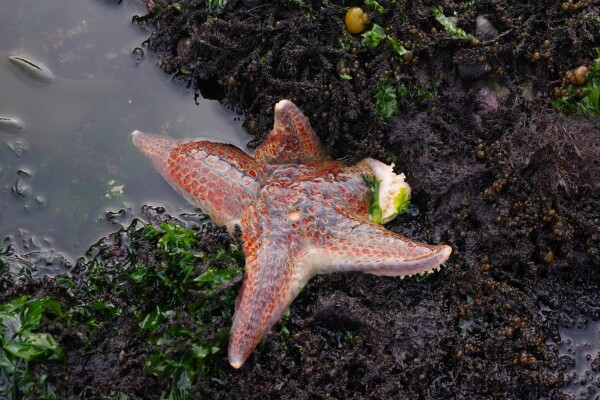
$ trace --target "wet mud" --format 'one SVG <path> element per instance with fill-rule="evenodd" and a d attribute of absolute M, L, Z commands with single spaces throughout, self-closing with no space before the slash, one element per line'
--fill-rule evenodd
<path fill-rule="evenodd" d="M 204 2 L 182 0 L 176 3 L 157 1 L 155 12 L 137 21 L 155 27 L 147 47 L 162 54 L 162 69 L 208 96 L 246 115 L 245 126 L 255 137 L 250 146 L 258 145 L 271 129 L 274 103 L 284 98 L 294 101 L 308 117 L 331 155 L 350 163 L 368 155 L 396 165 L 396 170 L 405 173 L 413 191 L 411 210 L 386 226 L 412 239 L 450 244 L 455 251 L 443 270 L 425 278 L 397 279 L 355 274 L 336 274 L 314 278 L 293 304 L 289 313 L 239 371 L 231 369 L 222 350 L 207 374 L 192 383 L 193 398 L 279 398 L 283 399 L 346 398 L 596 399 L 600 394 L 600 355 L 598 323 L 600 310 L 600 120 L 595 116 L 566 115 L 550 106 L 568 70 L 591 64 L 600 45 L 599 1 L 518 3 L 496 0 L 472 2 L 380 1 L 385 13 L 359 2 L 286 1 L 276 2 L 229 1 L 221 8 L 210 9 Z M 143 366 L 152 350 L 129 310 L 107 323 L 84 346 L 63 326 L 54 330 L 71 361 L 65 366 L 45 365 L 62 398 L 86 398 L 120 392 L 136 398 L 156 398 L 175 381 L 148 373 Z M 159 259 L 155 248 L 140 240 L 132 247 L 127 228 L 94 248 L 102 254 L 102 265 L 117 266 L 129 256 L 149 265 Z M 370 49 L 344 27 L 344 15 L 348 6 L 359 6 L 410 54 L 399 55 L 389 39 Z M 75 299 L 51 279 L 21 285 L 9 280 L 0 281 L 3 303 L 22 293 L 51 294 L 67 301 Z M 213 249 L 229 241 L 223 231 L 205 223 L 189 225 L 197 231 L 198 245 Z M 375 98 L 384 81 L 396 90 L 397 111 L 386 119 Z M 456 39 L 432 16 L 431 8 L 440 6 L 471 39 Z M 230 314 L 215 315 L 206 331 L 207 341 L 230 328 Z M 110 299 L 125 310 L 138 289 L 129 282 Z M 149 307 L 167 300 L 165 293 L 145 294 Z M 149 211 L 147 218 L 156 225 L 172 216 Z M 85 278 L 84 259 L 73 269 L 76 283 Z M 128 356 L 119 360 L 123 348 Z"/>

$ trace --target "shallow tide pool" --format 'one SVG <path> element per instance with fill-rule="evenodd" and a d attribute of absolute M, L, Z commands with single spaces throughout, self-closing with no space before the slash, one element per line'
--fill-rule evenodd
<path fill-rule="evenodd" d="M 112 1 L 98 0 L 0 0 L 3 11 L 0 15 L 0 118 L 13 118 L 23 122 L 22 130 L 0 125 L 0 238 L 23 251 L 41 251 L 52 254 L 63 254 L 72 259 L 82 254 L 88 246 L 117 228 L 105 218 L 105 213 L 125 210 L 125 217 L 118 221 L 125 223 L 138 216 L 143 204 L 162 205 L 173 215 L 194 210 L 169 187 L 131 143 L 130 132 L 135 129 L 181 137 L 203 138 L 230 143 L 243 149 L 250 138 L 241 127 L 241 119 L 215 102 L 198 98 L 196 106 L 194 93 L 175 83 L 158 68 L 158 58 L 145 52 L 145 57 L 133 52 L 151 33 L 131 22 L 134 15 L 144 15 L 146 10 L 140 1 L 126 0 L 119 5 Z M 9 62 L 8 56 L 19 56 L 47 67 L 55 77 L 49 81 L 34 79 Z M 65 271 L 60 264 L 46 257 L 37 273 L 53 275 Z"/>

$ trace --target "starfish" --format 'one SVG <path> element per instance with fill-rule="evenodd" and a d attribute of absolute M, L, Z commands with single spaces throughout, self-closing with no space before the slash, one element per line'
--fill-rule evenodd
<path fill-rule="evenodd" d="M 215 223 L 226 227 L 230 234 L 240 226 L 246 265 L 244 280 L 236 302 L 228 352 L 229 362 L 235 368 L 240 368 L 256 346 L 280 318 L 302 288 L 315 274 L 342 271 L 358 271 L 378 275 L 402 277 L 435 270 L 449 258 L 451 247 L 443 245 L 434 246 L 413 241 L 390 231 L 375 222 L 382 220 L 381 213 L 372 213 L 374 196 L 381 199 L 381 192 L 374 192 L 367 182 L 375 182 L 390 186 L 385 175 L 393 168 L 368 157 L 350 168 L 327 155 L 308 120 L 292 102 L 283 99 L 275 107 L 275 120 L 273 129 L 257 149 L 253 157 L 233 146 L 205 141 L 182 140 L 136 131 L 132 132 L 134 145 L 150 159 L 164 178 L 190 202 L 208 214 Z"/>

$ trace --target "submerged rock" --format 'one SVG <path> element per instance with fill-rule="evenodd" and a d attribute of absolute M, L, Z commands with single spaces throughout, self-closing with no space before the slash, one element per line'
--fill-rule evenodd
<path fill-rule="evenodd" d="M 42 63 L 28 57 L 24 56 L 18 56 L 9 56 L 8 59 L 11 64 L 15 66 L 18 71 L 27 76 L 38 81 L 43 82 L 48 82 L 54 80 L 55 76 L 53 72 L 47 67 Z"/>
<path fill-rule="evenodd" d="M 30 150 L 30 146 L 29 142 L 21 138 L 15 138 L 11 140 L 7 140 L 6 143 L 16 156 L 20 158 L 26 153 Z"/>
<path fill-rule="evenodd" d="M 24 130 L 25 128 L 25 124 L 19 118 L 13 117 L 4 116 L 0 116 L 0 130 L 15 132 Z"/>
<path fill-rule="evenodd" d="M 14 184 L 11 189 L 12 193 L 18 198 L 29 198 L 32 193 L 32 186 L 27 182 L 32 179 L 33 175 L 31 171 L 24 169 L 19 169 L 17 172 L 17 177 Z"/>

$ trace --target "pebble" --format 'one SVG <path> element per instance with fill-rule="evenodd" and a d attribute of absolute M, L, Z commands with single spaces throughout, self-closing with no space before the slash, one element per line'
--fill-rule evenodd
<path fill-rule="evenodd" d="M 190 37 L 186 37 L 181 39 L 180 39 L 177 44 L 177 52 L 178 56 L 183 58 L 187 58 L 191 56 L 191 43 L 192 41 Z"/>
<path fill-rule="evenodd" d="M 476 27 L 475 31 L 476 35 L 481 37 L 485 39 L 492 39 L 498 36 L 498 31 L 493 25 L 486 17 L 482 16 L 478 16 L 476 19 Z"/>
<path fill-rule="evenodd" d="M 473 81 L 481 78 L 488 74 L 492 69 L 490 65 L 486 63 L 480 64 L 468 64 L 459 64 L 457 68 L 459 78 L 464 81 Z"/>

